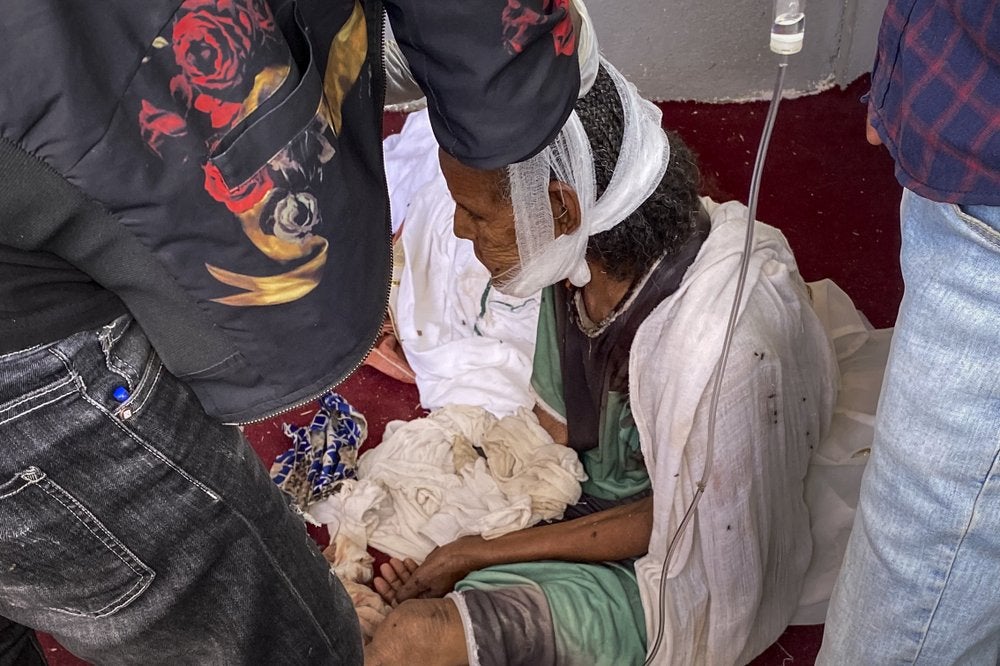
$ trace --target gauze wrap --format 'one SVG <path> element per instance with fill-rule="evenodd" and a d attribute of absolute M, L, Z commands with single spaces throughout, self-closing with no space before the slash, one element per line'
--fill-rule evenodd
<path fill-rule="evenodd" d="M 661 112 L 654 104 L 640 97 L 634 86 L 603 58 L 601 63 L 614 82 L 623 109 L 623 133 L 621 149 L 610 183 L 601 197 L 597 198 L 592 152 L 586 132 L 576 112 L 572 113 L 557 138 L 534 158 L 511 165 L 508 169 L 520 264 L 497 288 L 504 293 L 521 297 L 528 297 L 543 288 L 567 278 L 578 287 L 590 282 L 590 272 L 585 257 L 588 237 L 612 228 L 624 220 L 649 198 L 661 181 L 669 160 L 669 143 L 661 127 Z M 581 225 L 574 233 L 555 237 L 554 224 L 548 189 L 552 177 L 569 185 L 575 190 L 581 206 Z"/>

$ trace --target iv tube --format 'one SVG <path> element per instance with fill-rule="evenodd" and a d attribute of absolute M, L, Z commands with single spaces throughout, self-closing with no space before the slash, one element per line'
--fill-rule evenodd
<path fill-rule="evenodd" d="M 774 20 L 771 28 L 770 39 L 770 49 L 775 53 L 781 55 L 789 55 L 797 53 L 801 50 L 804 36 L 804 8 L 805 0 L 775 0 Z"/>
<path fill-rule="evenodd" d="M 662 567 L 659 584 L 657 627 L 647 651 L 647 657 L 643 666 L 654 666 L 662 662 L 657 660 L 664 641 L 667 590 L 669 568 L 681 536 L 696 512 L 700 500 L 704 493 L 712 472 L 716 421 L 723 379 L 736 326 L 749 266 L 750 256 L 753 250 L 754 228 L 762 172 L 781 97 L 787 62 L 787 55 L 780 59 L 776 78 L 751 178 L 749 198 L 748 220 L 737 280 L 737 287 L 730 313 L 721 351 L 716 367 L 709 410 L 705 458 L 701 479 L 697 482 L 694 496 L 669 543 Z"/>
<path fill-rule="evenodd" d="M 754 226 L 762 172 L 781 97 L 788 56 L 800 52 L 804 36 L 804 0 L 775 0 L 775 20 L 772 26 L 770 49 L 781 56 L 776 78 L 751 178 L 749 198 L 748 220 L 735 295 L 716 368 L 709 410 L 705 459 L 701 478 L 696 484 L 695 493 L 668 545 L 661 571 L 659 585 L 657 626 L 643 666 L 656 665 L 664 641 L 667 587 L 669 567 L 681 536 L 693 517 L 707 486 L 712 471 L 716 420 L 723 379 L 734 334 L 748 271 L 750 255 L 753 248 Z"/>

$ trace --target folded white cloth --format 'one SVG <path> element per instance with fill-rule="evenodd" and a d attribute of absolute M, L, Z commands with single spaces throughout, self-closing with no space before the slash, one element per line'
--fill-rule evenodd
<path fill-rule="evenodd" d="M 574 450 L 554 443 L 530 411 L 523 409 L 500 420 L 480 407 L 448 406 L 415 421 L 389 423 L 383 443 L 361 456 L 358 465 L 358 481 L 346 484 L 342 492 L 310 508 L 313 518 L 328 524 L 337 557 L 334 569 L 359 581 L 371 574 L 358 571 L 369 565 L 358 559 L 368 544 L 394 557 L 422 561 L 431 550 L 465 535 L 476 534 L 491 538 L 562 516 L 566 506 L 580 499 L 580 483 L 586 476 Z"/>
<path fill-rule="evenodd" d="M 798 611 L 793 619 L 792 624 L 819 624 L 824 622 L 829 599 L 841 565 L 856 511 L 862 477 L 874 434 L 874 420 L 893 329 L 874 329 L 845 293 L 829 279 L 809 284 L 813 307 L 834 345 L 840 372 L 840 387 L 829 431 L 812 455 L 805 483 L 806 501 L 809 507 L 813 547 L 812 558 L 805 577 Z"/>

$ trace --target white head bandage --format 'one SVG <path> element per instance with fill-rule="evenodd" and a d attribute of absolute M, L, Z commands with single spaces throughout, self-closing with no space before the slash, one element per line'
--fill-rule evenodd
<path fill-rule="evenodd" d="M 614 82 L 623 109 L 623 131 L 621 148 L 610 183 L 601 197 L 597 199 L 593 160 L 589 139 L 575 110 L 555 140 L 534 158 L 509 166 L 508 171 L 520 262 L 519 267 L 498 284 L 498 289 L 511 295 L 526 297 L 547 286 L 568 278 L 575 286 L 584 286 L 591 278 L 585 258 L 588 237 L 612 228 L 626 219 L 652 195 L 663 177 L 669 160 L 669 143 L 660 125 L 661 112 L 655 105 L 640 97 L 635 87 L 603 58 L 601 63 Z M 552 177 L 569 185 L 575 190 L 581 206 L 581 226 L 574 233 L 555 237 L 554 224 L 548 189 Z"/>

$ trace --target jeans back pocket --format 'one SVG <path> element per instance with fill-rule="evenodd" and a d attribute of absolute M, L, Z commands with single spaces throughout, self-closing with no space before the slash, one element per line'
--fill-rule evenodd
<path fill-rule="evenodd" d="M 0 595 L 6 603 L 30 612 L 52 611 L 93 618 L 111 615 L 139 597 L 151 583 L 155 574 L 99 521 L 83 504 L 36 467 L 29 467 L 0 486 Z"/>

